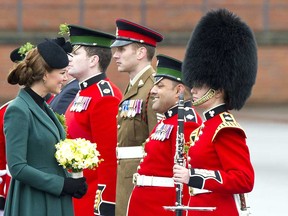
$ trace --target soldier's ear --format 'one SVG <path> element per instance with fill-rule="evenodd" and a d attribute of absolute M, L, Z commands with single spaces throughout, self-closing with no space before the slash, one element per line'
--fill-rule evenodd
<path fill-rule="evenodd" d="M 183 84 L 179 83 L 176 87 L 177 94 L 184 93 L 185 89 L 185 86 Z"/>
<path fill-rule="evenodd" d="M 94 55 L 90 57 L 89 61 L 91 65 L 95 65 L 98 64 L 99 60 L 99 56 L 98 55 Z"/>
<path fill-rule="evenodd" d="M 141 59 L 145 57 L 147 54 L 147 49 L 144 47 L 143 46 L 139 47 L 136 51 L 137 55 L 137 59 Z"/>

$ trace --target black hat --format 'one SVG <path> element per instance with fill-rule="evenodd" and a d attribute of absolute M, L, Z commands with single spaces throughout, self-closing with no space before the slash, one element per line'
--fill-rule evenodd
<path fill-rule="evenodd" d="M 167 78 L 171 80 L 172 80 L 183 83 L 182 82 L 182 78 L 181 70 L 182 62 L 178 60 L 168 56 L 161 54 L 160 54 L 156 56 L 157 60 L 157 72 L 155 76 L 155 80 L 156 80 L 155 84 L 156 84 L 161 80 L 164 78 Z"/>
<path fill-rule="evenodd" d="M 20 47 L 19 47 L 15 49 L 10 53 L 10 60 L 15 63 L 21 61 L 25 58 L 25 56 L 20 54 L 19 51 Z"/>
<path fill-rule="evenodd" d="M 10 60 L 15 63 L 16 63 L 23 60 L 25 57 L 27 53 L 28 52 L 32 49 L 36 47 L 35 46 L 29 42 L 26 42 L 26 43 L 22 45 L 22 46 L 15 49 L 10 53 Z"/>
<path fill-rule="evenodd" d="M 56 43 L 51 40 L 47 40 L 37 45 L 37 47 L 38 51 L 45 61 L 49 66 L 50 67 L 56 69 L 60 69 L 64 68 L 69 65 L 68 64 L 69 62 L 68 57 L 66 53 L 63 49 L 62 47 L 61 47 Z"/>
<path fill-rule="evenodd" d="M 238 16 L 226 9 L 219 9 L 208 12 L 200 21 L 195 28 L 192 34 L 187 47 L 182 69 L 183 77 L 183 81 L 188 87 L 207 85 L 214 90 L 223 89 L 225 92 L 227 109 L 241 109 L 250 95 L 256 79 L 257 69 L 257 47 L 253 32 L 248 25 L 241 20 Z"/>
<path fill-rule="evenodd" d="M 72 47 L 71 43 L 68 41 L 66 41 L 64 37 L 57 37 L 57 38 L 50 40 L 52 41 L 59 45 L 66 53 L 71 53 L 73 48 Z"/>
<path fill-rule="evenodd" d="M 111 34 L 106 33 L 83 27 L 74 25 L 68 25 L 70 36 L 70 42 L 74 45 L 75 45 L 96 46 L 106 48 L 110 48 L 111 45 L 113 40 L 115 40 L 115 36 Z"/>
<path fill-rule="evenodd" d="M 129 44 L 135 42 L 146 44 L 151 46 L 156 47 L 157 42 L 161 42 L 163 40 L 163 36 L 159 33 L 149 28 L 132 22 L 124 19 L 117 19 L 116 22 L 116 28 L 117 26 L 116 35 L 116 39 L 114 43 L 110 46 L 113 47 L 124 46 Z"/>

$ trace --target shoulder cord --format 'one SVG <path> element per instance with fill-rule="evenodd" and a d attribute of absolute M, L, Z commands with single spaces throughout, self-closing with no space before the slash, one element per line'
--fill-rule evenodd
<path fill-rule="evenodd" d="M 148 126 L 148 118 L 147 120 L 148 116 L 147 112 L 148 108 L 148 104 L 150 96 L 150 90 L 149 92 L 146 99 L 145 103 L 144 108 L 145 109 L 142 115 L 142 119 Z"/>

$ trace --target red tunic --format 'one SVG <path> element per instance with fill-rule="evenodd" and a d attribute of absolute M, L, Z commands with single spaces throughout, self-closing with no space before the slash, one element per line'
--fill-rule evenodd
<path fill-rule="evenodd" d="M 2 182 L 0 185 L 0 195 L 1 199 L 0 202 L 4 202 L 6 198 L 9 187 L 11 177 L 7 174 L 6 165 L 7 164 L 6 159 L 5 137 L 4 132 L 4 115 L 10 101 L 9 102 L 3 105 L 0 109 L 0 129 L 1 127 L 0 136 L 0 177 L 2 178 Z M 1 205 L 5 203 L 0 204 Z"/>
<path fill-rule="evenodd" d="M 96 215 L 110 215 L 109 211 L 114 210 L 115 206 L 116 176 L 116 169 L 117 165 L 116 156 L 117 132 L 117 123 L 116 118 L 119 103 L 122 97 L 121 91 L 110 81 L 106 78 L 105 73 L 91 78 L 80 84 L 81 89 L 74 100 L 67 109 L 65 115 L 68 128 L 68 138 L 84 138 L 92 142 L 97 144 L 97 149 L 101 154 L 100 158 L 104 160 L 96 170 L 84 170 L 84 174 L 88 185 L 88 192 L 80 199 L 74 199 L 74 208 L 76 216 L 94 216 L 94 210 Z"/>
<path fill-rule="evenodd" d="M 148 142 L 145 145 L 146 156 L 142 160 L 138 173 L 141 175 L 149 176 L 166 177 L 172 178 L 173 172 L 174 161 L 176 141 L 178 120 L 177 107 L 169 110 L 165 115 L 170 112 L 173 111 L 172 116 L 158 123 L 150 134 Z M 168 215 L 175 216 L 175 212 L 164 210 L 163 206 L 175 206 L 176 198 L 176 188 L 174 187 L 139 186 L 135 186 L 132 192 L 128 208 L 128 216 L 154 216 L 159 215 L 163 216 Z M 184 136 L 186 141 L 188 141 L 190 133 L 202 123 L 201 119 L 191 107 L 189 113 L 193 113 L 193 118 L 187 119 L 184 123 Z M 161 125 L 165 128 L 163 124 L 170 130 L 172 126 L 172 130 L 169 137 L 166 137 L 163 141 L 157 140 L 158 135 L 156 135 Z M 187 185 L 184 185 L 183 194 L 183 204 L 187 205 L 189 195 L 188 194 L 188 189 Z"/>
<path fill-rule="evenodd" d="M 234 198 L 234 194 L 245 193 L 249 192 L 253 189 L 254 181 L 254 171 L 250 159 L 249 149 L 246 144 L 246 137 L 243 130 L 231 114 L 221 110 L 221 106 L 212 111 L 206 113 L 206 117 L 207 121 L 190 135 L 193 142 L 189 150 L 190 164 L 190 178 L 189 185 L 195 188 L 204 189 L 211 191 L 211 193 L 199 194 L 190 197 L 189 206 L 198 207 L 216 207 L 216 210 L 211 212 L 189 211 L 188 215 L 194 216 L 201 215 L 221 216 L 225 215 L 234 216 L 238 215 Z M 216 110 L 220 108 L 221 111 L 218 114 Z"/>

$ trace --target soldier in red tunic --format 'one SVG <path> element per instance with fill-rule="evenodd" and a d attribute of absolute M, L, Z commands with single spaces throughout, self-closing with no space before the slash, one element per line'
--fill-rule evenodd
<path fill-rule="evenodd" d="M 159 215 L 163 216 L 167 215 L 175 215 L 174 212 L 165 210 L 163 206 L 171 206 L 175 205 L 176 199 L 176 191 L 174 182 L 172 178 L 175 153 L 176 149 L 177 128 L 178 122 L 178 102 L 179 94 L 184 92 L 184 135 L 186 140 L 189 140 L 189 134 L 202 123 L 202 120 L 192 107 L 190 99 L 191 99 L 190 89 L 184 86 L 181 80 L 181 62 L 173 58 L 163 55 L 158 55 L 157 73 L 155 77 L 156 80 L 154 86 L 151 90 L 151 95 L 153 99 L 152 109 L 159 113 L 164 113 L 166 118 L 160 121 L 155 127 L 146 142 L 144 147 L 145 155 L 141 161 L 138 168 L 138 172 L 134 174 L 134 188 L 131 195 L 128 210 L 128 216 L 154 216 Z M 183 203 L 187 204 L 188 198 L 188 188 L 186 184 L 184 191 Z"/>
<path fill-rule="evenodd" d="M 6 199 L 9 186 L 10 180 L 11 177 L 8 175 L 7 170 L 6 164 L 7 164 L 6 160 L 5 145 L 5 138 L 3 129 L 4 121 L 4 115 L 7 107 L 10 101 L 9 101 L 0 108 L 0 129 L 1 127 L 0 136 L 0 211 L 4 210 L 5 202 Z"/>
<path fill-rule="evenodd" d="M 117 162 L 116 157 L 117 130 L 116 123 L 116 118 L 119 103 L 122 98 L 122 93 L 107 77 L 105 73 L 108 66 L 112 58 L 112 54 L 110 46 L 116 37 L 113 35 L 74 25 L 69 25 L 70 36 L 70 40 L 73 46 L 72 57 L 69 64 L 68 73 L 79 81 L 80 89 L 74 100 L 67 109 L 65 114 L 68 128 L 68 138 L 84 138 L 96 144 L 103 160 L 96 170 L 84 170 L 84 175 L 86 178 L 88 186 L 88 193 L 81 199 L 74 199 L 74 208 L 76 216 L 91 216 L 95 215 L 114 216 L 115 212 L 116 171 Z"/>
<path fill-rule="evenodd" d="M 189 164 L 188 168 L 175 165 L 173 170 L 175 181 L 185 183 L 190 186 L 190 194 L 189 207 L 216 207 L 215 211 L 188 211 L 187 215 L 195 216 L 202 215 L 221 216 L 226 215 L 233 216 L 250 214 L 245 205 L 244 193 L 252 191 L 254 184 L 254 170 L 250 160 L 250 155 L 246 140 L 246 134 L 229 110 L 240 110 L 251 93 L 252 88 L 255 82 L 257 70 L 257 46 L 252 30 L 236 15 L 225 9 L 219 9 L 207 13 L 200 21 L 194 30 L 187 48 L 183 64 L 183 81 L 192 88 L 193 100 L 192 104 L 205 110 L 204 114 L 205 122 L 190 134 L 191 144 L 189 151 Z"/>

